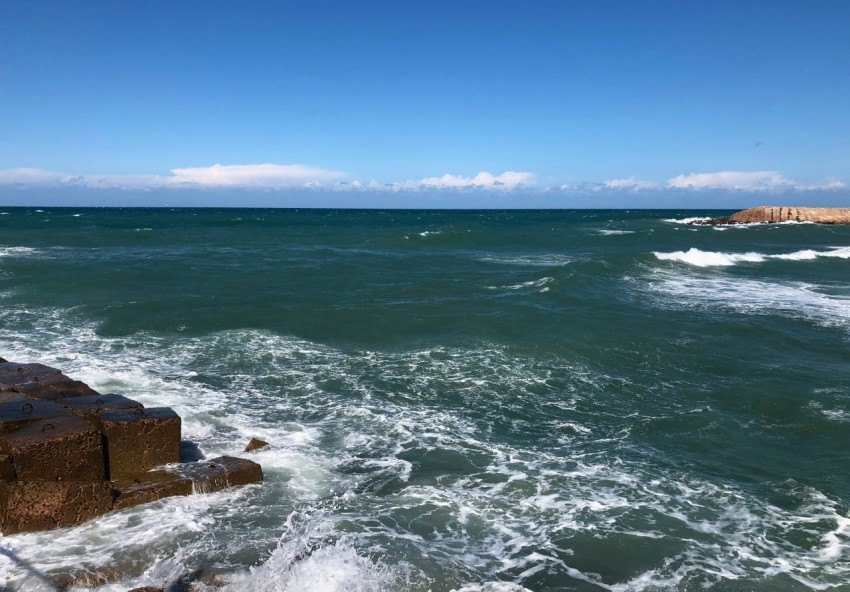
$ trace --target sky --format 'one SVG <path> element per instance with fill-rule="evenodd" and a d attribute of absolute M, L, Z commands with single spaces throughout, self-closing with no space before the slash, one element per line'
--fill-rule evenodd
<path fill-rule="evenodd" d="M 758 205 L 850 205 L 850 3 L 845 0 L 669 0 L 439 0 L 421 1 L 347 0 L 134 0 L 0 0 L 0 206 L 29 205 L 364 207 L 630 207 L 731 208 Z"/>

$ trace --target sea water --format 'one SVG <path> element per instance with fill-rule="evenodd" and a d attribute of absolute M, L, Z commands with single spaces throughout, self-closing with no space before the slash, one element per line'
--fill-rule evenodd
<path fill-rule="evenodd" d="M 741 591 L 850 589 L 850 228 L 802 224 L 714 227 L 686 225 L 687 219 L 720 212 L 630 211 L 424 211 L 0 208 L 0 357 L 58 367 L 102 392 L 116 392 L 155 406 L 171 406 L 183 417 L 183 432 L 206 456 L 241 455 L 263 464 L 265 483 L 220 492 L 168 499 L 110 514 L 67 530 L 0 537 L 0 581 L 13 590 L 50 590 L 44 578 L 87 576 L 107 592 L 145 585 L 166 586 L 199 573 L 218 573 L 218 585 L 229 591 L 327 591 L 718 590 Z M 248 455 L 241 451 L 252 436 L 271 442 L 271 448 Z"/>

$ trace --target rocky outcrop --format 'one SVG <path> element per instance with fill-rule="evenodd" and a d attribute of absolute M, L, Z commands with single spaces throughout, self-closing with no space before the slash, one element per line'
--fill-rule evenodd
<path fill-rule="evenodd" d="M 850 208 L 802 207 L 772 206 L 760 206 L 739 211 L 729 217 L 707 220 L 695 221 L 694 224 L 709 225 L 724 225 L 762 223 L 797 222 L 808 222 L 822 224 L 850 224 Z"/>
<path fill-rule="evenodd" d="M 0 359 L 0 534 L 9 534 L 73 526 L 106 513 L 172 496 L 216 491 L 229 487 L 259 482 L 263 479 L 261 467 L 256 462 L 232 457 L 181 463 L 181 418 L 170 408 L 145 408 L 141 403 L 120 395 L 98 393 L 82 382 L 72 380 L 60 371 L 40 364 L 16 364 Z"/>

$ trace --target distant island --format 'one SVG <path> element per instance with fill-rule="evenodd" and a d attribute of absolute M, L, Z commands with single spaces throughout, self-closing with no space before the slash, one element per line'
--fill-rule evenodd
<path fill-rule="evenodd" d="M 705 225 L 725 225 L 763 223 L 799 222 L 808 222 L 822 224 L 850 224 L 850 208 L 814 207 L 760 206 L 739 211 L 727 217 L 704 220 L 694 220 L 692 224 Z"/>

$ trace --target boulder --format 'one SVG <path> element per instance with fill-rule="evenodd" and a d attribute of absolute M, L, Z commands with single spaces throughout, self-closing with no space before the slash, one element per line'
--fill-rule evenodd
<path fill-rule="evenodd" d="M 244 452 L 253 452 L 253 451 L 268 447 L 269 443 L 257 438 L 251 438 L 251 439 L 244 450 Z"/>
<path fill-rule="evenodd" d="M 13 459 L 17 479 L 27 481 L 88 481 L 103 480 L 105 476 L 103 450 L 100 432 L 84 419 L 72 416 L 62 416 L 37 420 L 15 431 L 0 433 L 0 448 Z"/>
<path fill-rule="evenodd" d="M 0 530 L 4 535 L 65 527 L 77 525 L 108 512 L 112 505 L 112 485 L 107 481 L 93 481 L 89 482 L 73 481 L 0 481 Z"/>
<path fill-rule="evenodd" d="M 181 419 L 171 408 L 155 408 L 104 411 L 100 416 L 103 434 L 106 444 L 108 479 L 132 479 L 159 465 L 180 462 L 180 443 Z"/>

